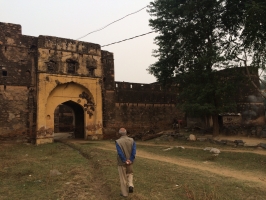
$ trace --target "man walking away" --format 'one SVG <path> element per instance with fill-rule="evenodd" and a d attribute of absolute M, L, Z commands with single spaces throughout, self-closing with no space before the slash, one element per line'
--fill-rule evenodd
<path fill-rule="evenodd" d="M 134 189 L 133 180 L 133 162 L 135 158 L 136 150 L 136 146 L 135 141 L 131 138 L 127 136 L 127 132 L 125 128 L 120 128 L 119 133 L 121 137 L 115 141 L 117 152 L 118 169 L 121 187 L 121 194 L 119 195 L 126 197 L 128 196 L 128 193 L 133 193 L 133 187 Z"/>

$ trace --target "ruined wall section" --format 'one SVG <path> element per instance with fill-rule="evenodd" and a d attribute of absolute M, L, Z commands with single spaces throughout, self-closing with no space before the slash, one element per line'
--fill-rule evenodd
<path fill-rule="evenodd" d="M 18 138 L 31 138 L 35 127 L 33 122 L 34 114 L 36 114 L 36 106 L 35 108 L 36 98 L 35 88 L 36 82 L 35 72 L 36 66 L 36 55 L 37 39 L 36 37 L 26 36 L 21 34 L 21 26 L 16 24 L 0 23 L 0 89 L 0 114 L 1 118 L 0 131 L 0 138 L 9 136 L 9 138 L 15 137 Z"/>
<path fill-rule="evenodd" d="M 115 117 L 115 96 L 114 67 L 114 61 L 113 54 L 107 51 L 102 51 L 101 53 L 102 57 L 101 59 L 103 71 L 102 86 L 103 106 L 103 118 L 104 136 L 112 134 L 114 134 L 117 132 L 116 127 L 113 126 L 116 120 Z"/>
<path fill-rule="evenodd" d="M 167 89 L 163 88 L 158 84 L 146 84 L 123 82 L 115 82 L 115 105 L 114 110 L 115 116 L 113 121 L 109 124 L 113 129 L 117 131 L 120 127 L 124 127 L 128 130 L 129 134 L 134 134 L 150 132 L 156 133 L 162 130 L 172 129 L 173 120 L 176 119 L 184 120 L 183 113 L 179 112 L 176 106 L 176 98 L 177 92 L 176 88 L 172 87 Z M 109 137 L 106 134 L 105 137 Z"/>

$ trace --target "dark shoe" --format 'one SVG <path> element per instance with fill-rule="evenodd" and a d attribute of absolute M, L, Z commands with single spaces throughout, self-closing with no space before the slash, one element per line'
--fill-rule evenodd
<path fill-rule="evenodd" d="M 133 193 L 133 187 L 131 185 L 129 188 L 129 193 Z"/>

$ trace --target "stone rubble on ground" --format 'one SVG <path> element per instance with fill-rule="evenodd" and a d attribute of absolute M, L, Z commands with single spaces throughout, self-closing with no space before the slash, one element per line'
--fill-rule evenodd
<path fill-rule="evenodd" d="M 166 151 L 174 149 L 172 148 L 174 147 L 170 147 L 166 149 L 163 149 L 163 151 Z"/>
<path fill-rule="evenodd" d="M 211 147 L 207 147 L 202 150 L 206 151 L 210 151 L 211 153 L 218 154 L 222 152 L 219 150 L 219 149 Z"/>
<path fill-rule="evenodd" d="M 216 148 L 212 148 L 210 151 L 211 153 L 218 154 L 220 153 L 220 150 Z"/>
<path fill-rule="evenodd" d="M 196 136 L 194 134 L 190 134 L 188 140 L 192 141 L 196 141 Z"/>

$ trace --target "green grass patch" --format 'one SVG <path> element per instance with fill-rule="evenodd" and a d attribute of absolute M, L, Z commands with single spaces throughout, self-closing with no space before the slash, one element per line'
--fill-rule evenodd
<path fill-rule="evenodd" d="M 185 148 L 185 149 L 173 147 L 174 148 L 166 151 L 163 151 L 169 147 L 163 146 L 153 146 L 153 147 L 145 145 L 138 144 L 138 149 L 144 150 L 153 154 L 166 156 L 176 158 L 190 159 L 190 160 L 202 162 L 206 161 L 210 161 L 219 166 L 224 167 L 231 168 L 237 170 L 244 170 L 256 172 L 262 172 L 266 174 L 265 168 L 266 166 L 266 156 L 252 153 L 240 152 L 232 152 L 222 151 L 218 156 L 214 156 L 211 152 L 200 149 L 195 149 Z"/>

